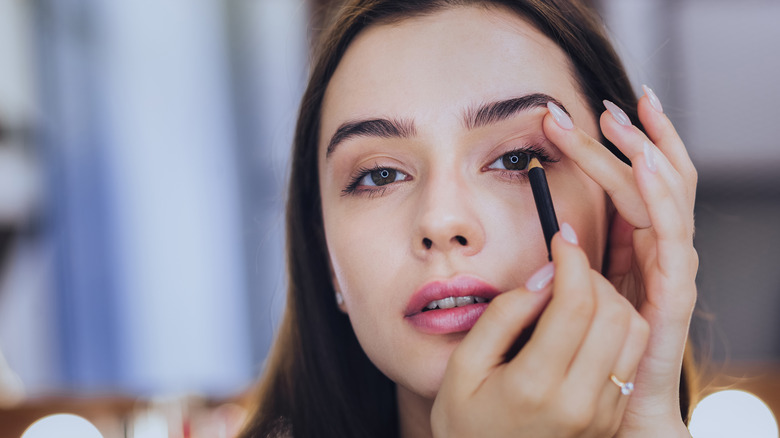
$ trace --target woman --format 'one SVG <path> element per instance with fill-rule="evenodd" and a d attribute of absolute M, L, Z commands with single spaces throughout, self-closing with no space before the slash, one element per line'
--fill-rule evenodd
<path fill-rule="evenodd" d="M 296 133 L 288 206 L 289 296 L 284 320 L 263 377 L 258 408 L 243 436 L 421 437 L 426 436 L 685 436 L 689 395 L 680 378 L 689 322 L 696 296 L 694 282 L 698 261 L 692 242 L 696 174 L 683 145 L 651 90 L 637 102 L 621 65 L 591 13 L 576 1 L 413 1 L 355 0 L 342 7 L 324 37 L 302 105 Z M 545 167 L 562 231 L 553 240 L 550 264 L 526 176 L 529 158 L 538 158 Z"/>

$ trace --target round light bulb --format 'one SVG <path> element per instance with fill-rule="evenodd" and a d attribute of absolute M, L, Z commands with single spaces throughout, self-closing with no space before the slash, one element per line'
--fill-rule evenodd
<path fill-rule="evenodd" d="M 54 414 L 40 419 L 31 425 L 24 433 L 21 438 L 49 438 L 53 437 L 62 438 L 104 438 L 94 425 L 84 418 L 71 414 Z"/>
<path fill-rule="evenodd" d="M 727 390 L 714 393 L 704 398 L 694 409 L 689 426 L 689 430 L 694 438 L 725 438 L 740 437 L 763 438 L 778 438 L 778 424 L 772 412 L 764 402 L 753 394 L 738 390 Z"/>

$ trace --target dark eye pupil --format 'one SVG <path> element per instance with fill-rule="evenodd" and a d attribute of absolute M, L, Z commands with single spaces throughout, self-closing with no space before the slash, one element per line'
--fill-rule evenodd
<path fill-rule="evenodd" d="M 523 170 L 527 167 L 530 160 L 528 154 L 513 152 L 503 156 L 502 160 L 505 168 L 509 170 Z"/>
<path fill-rule="evenodd" d="M 379 169 L 371 172 L 371 178 L 375 185 L 379 186 L 388 184 L 394 182 L 396 178 L 396 171 L 393 169 Z"/>

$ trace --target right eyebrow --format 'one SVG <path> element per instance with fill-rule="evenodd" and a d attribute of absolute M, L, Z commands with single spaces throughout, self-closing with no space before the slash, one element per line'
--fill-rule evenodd
<path fill-rule="evenodd" d="M 416 129 L 413 122 L 409 121 L 394 119 L 380 119 L 375 119 L 352 121 L 342 124 L 331 138 L 327 148 L 326 157 L 330 156 L 337 146 L 350 138 L 360 136 L 370 136 L 386 138 L 408 138 L 416 135 Z"/>

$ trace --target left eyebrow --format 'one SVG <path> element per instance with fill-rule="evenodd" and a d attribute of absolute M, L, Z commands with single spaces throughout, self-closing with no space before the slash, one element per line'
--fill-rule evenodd
<path fill-rule="evenodd" d="M 475 108 L 471 108 L 466 111 L 463 118 L 464 126 L 470 130 L 492 124 L 498 123 L 511 117 L 518 113 L 539 107 L 546 107 L 547 103 L 551 102 L 558 106 L 565 112 L 570 115 L 564 106 L 556 99 L 544 93 L 536 93 L 514 98 L 487 103 Z"/>

